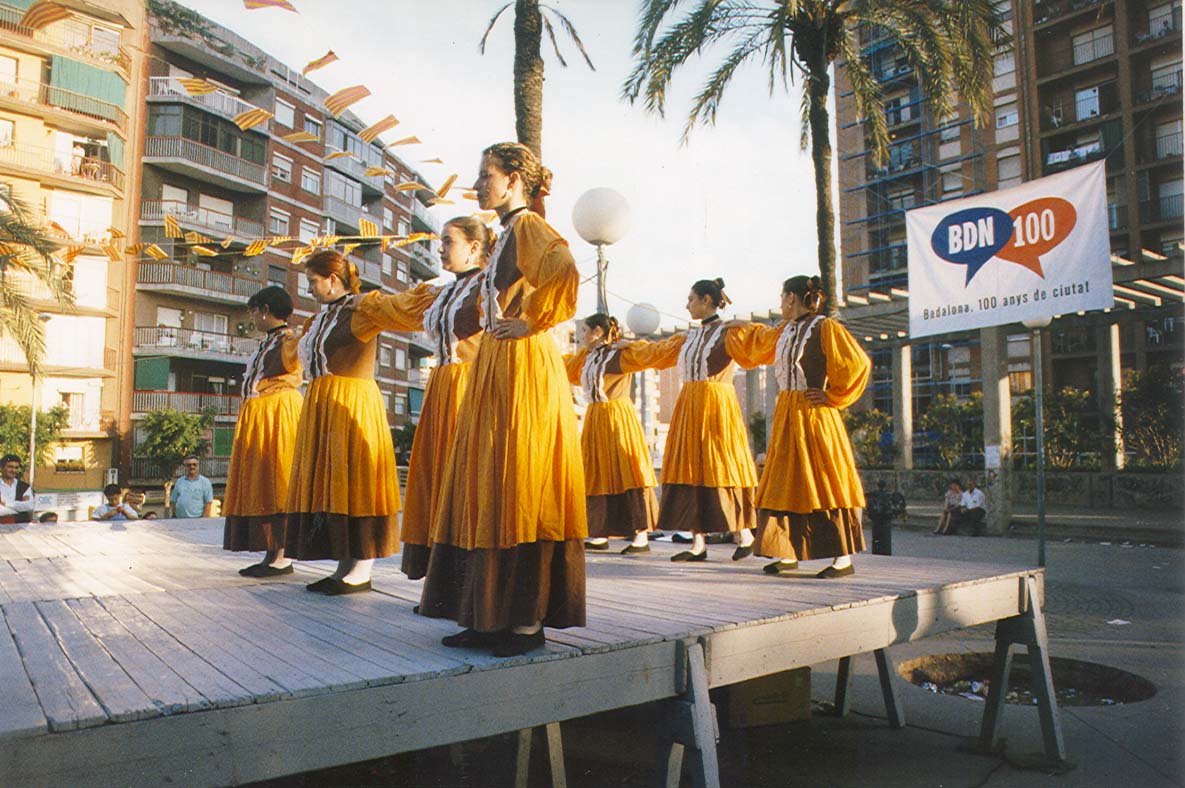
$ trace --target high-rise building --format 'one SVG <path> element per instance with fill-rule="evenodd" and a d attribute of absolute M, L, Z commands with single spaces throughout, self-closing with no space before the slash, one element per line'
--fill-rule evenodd
<path fill-rule="evenodd" d="M 33 467 L 40 508 L 85 517 L 88 505 L 101 502 L 101 488 L 116 475 L 120 411 L 124 408 L 129 372 L 122 359 L 127 301 L 125 258 L 111 259 L 102 248 L 121 236 L 134 236 L 134 203 L 138 188 L 135 147 L 140 122 L 146 22 L 143 0 L 108 0 L 101 4 L 68 4 L 68 17 L 45 25 L 24 18 L 33 0 L 7 0 L 0 4 L 0 188 L 25 205 L 36 221 L 75 255 L 69 267 L 68 286 L 74 300 L 72 307 L 59 305 L 39 281 L 18 273 L 7 277 L 3 286 L 21 291 L 43 315 L 46 337 L 45 376 L 34 387 L 24 356 L 10 337 L 0 338 L 0 403 L 35 406 L 42 411 L 61 406 L 69 413 L 66 427 L 48 462 Z"/>
<path fill-rule="evenodd" d="M 964 397 L 978 390 L 993 398 L 998 387 L 984 382 L 1007 378 L 1005 397 L 1032 389 L 1034 357 L 1031 334 L 1018 325 L 914 340 L 908 336 L 905 212 L 911 208 L 1011 186 L 1091 161 L 1105 159 L 1116 294 L 1114 309 L 1060 317 L 1043 335 L 1045 384 L 1092 391 L 1093 417 L 1105 423 L 1114 411 L 1124 372 L 1162 362 L 1180 366 L 1185 342 L 1182 302 L 1182 82 L 1181 0 L 999 0 L 995 5 L 1013 39 L 997 48 L 994 64 L 994 113 L 982 128 L 973 123 L 964 104 L 950 117 L 935 117 L 902 48 L 875 26 L 861 30 L 863 52 L 884 92 L 884 110 L 892 139 L 888 162 L 873 164 L 844 69 L 837 74 L 837 117 L 839 161 L 839 203 L 844 314 L 874 360 L 873 379 L 864 405 L 893 413 L 897 424 L 908 424 L 940 393 Z M 908 468 L 931 452 L 924 435 L 898 435 L 899 460 Z M 1123 465 L 1122 451 L 1106 464 Z"/>
<path fill-rule="evenodd" d="M 426 179 L 376 139 L 366 142 L 358 135 L 369 125 L 348 111 L 335 118 L 323 106 L 329 93 L 233 32 L 173 2 L 151 4 L 143 191 L 139 208 L 140 240 L 160 246 L 169 257 L 157 261 L 141 253 L 136 272 L 134 367 L 131 419 L 137 425 L 147 413 L 165 406 L 192 413 L 213 409 L 212 450 L 201 469 L 217 486 L 226 476 L 245 363 L 259 339 L 244 307 L 251 294 L 272 283 L 287 288 L 296 301 L 295 325 L 319 308 L 309 296 L 303 272 L 292 264 L 293 243 L 274 242 L 259 254 L 249 254 L 250 241 L 263 238 L 308 240 L 329 236 L 360 236 L 367 221 L 385 235 L 439 231 L 426 206 L 434 195 L 427 189 L 397 191 L 396 185 Z M 375 373 L 393 428 L 418 418 L 425 378 L 418 366 L 431 351 L 421 336 L 381 335 Z M 365 288 L 396 291 L 441 274 L 438 258 L 427 241 L 381 249 L 377 243 L 364 243 L 348 252 Z M 172 472 L 135 455 L 143 434 L 139 429 L 126 461 L 132 483 L 149 483 Z M 167 237 L 168 216 L 185 232 L 202 235 L 217 255 L 195 255 L 191 244 Z M 242 131 L 233 118 L 258 107 L 274 114 L 269 120 Z M 205 80 L 200 90 L 190 91 L 188 80 Z"/>

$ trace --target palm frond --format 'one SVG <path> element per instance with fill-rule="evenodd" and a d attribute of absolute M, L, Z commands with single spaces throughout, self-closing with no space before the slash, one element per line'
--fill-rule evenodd
<path fill-rule="evenodd" d="M 568 66 L 560 51 L 553 26 L 545 14 L 540 14 L 541 18 L 543 22 L 544 28 L 552 45 L 556 57 L 563 68 Z"/>
<path fill-rule="evenodd" d="M 488 37 L 492 31 L 499 17 L 514 3 L 508 2 L 497 10 L 490 20 L 479 44 L 479 50 L 480 54 L 484 54 L 485 49 Z"/>
<path fill-rule="evenodd" d="M 841 59 L 845 61 L 845 72 L 852 90 L 853 99 L 856 106 L 856 119 L 863 122 L 872 160 L 879 167 L 888 157 L 889 138 L 884 108 L 883 88 L 873 77 L 867 62 L 860 54 L 853 28 L 845 28 L 837 43 Z"/>
<path fill-rule="evenodd" d="M 680 140 L 685 144 L 696 124 L 713 125 L 725 92 L 735 72 L 740 66 L 762 50 L 768 42 L 768 30 L 758 29 L 736 47 L 732 51 L 712 74 L 694 99 Z"/>
<path fill-rule="evenodd" d="M 799 140 L 800 150 L 805 151 L 808 149 L 810 142 L 810 114 L 811 104 L 810 91 L 804 87 L 801 93 L 799 113 L 800 119 L 800 133 Z"/>
<path fill-rule="evenodd" d="M 42 373 L 42 364 L 46 350 L 44 332 L 44 327 L 35 308 L 27 297 L 11 286 L 0 286 L 0 334 L 10 336 L 25 355 L 30 375 L 38 379 Z M 0 275 L 0 285 L 6 276 Z"/>
<path fill-rule="evenodd" d="M 651 48 L 665 17 L 676 9 L 682 0 L 643 0 L 642 6 L 635 38 L 633 53 L 640 56 L 648 54 Z"/>
<path fill-rule="evenodd" d="M 554 7 L 548 6 L 540 6 L 558 18 L 562 27 L 572 40 L 588 66 L 592 72 L 596 70 L 575 27 L 568 17 Z"/>

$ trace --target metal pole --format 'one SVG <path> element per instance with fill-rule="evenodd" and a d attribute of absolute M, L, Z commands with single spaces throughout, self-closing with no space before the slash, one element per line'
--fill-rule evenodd
<path fill-rule="evenodd" d="M 1040 329 L 1033 329 L 1033 349 L 1036 423 L 1036 463 L 1037 481 L 1036 498 L 1038 530 L 1038 567 L 1046 566 L 1045 535 L 1045 469 L 1043 423 L 1043 384 L 1042 335 Z"/>
<path fill-rule="evenodd" d="M 606 275 L 608 262 L 604 254 L 604 244 L 597 244 L 597 312 L 608 315 L 606 287 Z"/>
<path fill-rule="evenodd" d="M 26 481 L 32 490 L 35 475 L 36 457 L 35 451 L 36 447 L 36 431 L 38 406 L 37 395 L 38 381 L 35 375 L 32 379 L 32 399 L 27 475 Z"/>
<path fill-rule="evenodd" d="M 648 416 L 647 381 L 646 370 L 644 369 L 639 372 L 641 411 L 641 424 L 646 443 L 647 451 L 649 456 L 650 450 L 650 435 L 648 427 Z"/>

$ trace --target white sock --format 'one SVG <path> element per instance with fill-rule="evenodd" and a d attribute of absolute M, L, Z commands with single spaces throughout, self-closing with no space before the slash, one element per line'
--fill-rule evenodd
<path fill-rule="evenodd" d="M 648 545 L 648 535 L 646 531 L 640 531 L 635 533 L 635 535 L 631 545 L 637 547 L 642 547 Z"/>
<path fill-rule="evenodd" d="M 704 534 L 700 533 L 695 533 L 693 536 L 693 542 L 690 551 L 692 553 L 698 555 L 706 551 L 706 543 Z"/>
<path fill-rule="evenodd" d="M 747 547 L 753 544 L 754 540 L 751 530 L 747 528 L 744 528 L 739 530 L 739 547 Z"/>
<path fill-rule="evenodd" d="M 340 578 L 343 582 L 352 585 L 356 585 L 368 582 L 371 578 L 374 559 L 367 559 L 363 560 L 355 560 L 345 575 Z"/>
<path fill-rule="evenodd" d="M 587 541 L 588 544 L 595 545 L 607 544 L 609 540 L 606 538 L 589 538 Z"/>
<path fill-rule="evenodd" d="M 852 563 L 850 554 L 836 557 L 833 561 L 832 567 L 836 569 L 843 569 L 849 567 Z"/>
<path fill-rule="evenodd" d="M 275 551 L 269 551 L 266 555 L 262 563 L 266 566 L 279 569 L 283 569 L 288 567 L 294 562 L 290 559 L 286 558 L 284 549 L 281 548 Z"/>
<path fill-rule="evenodd" d="M 527 626 L 515 626 L 511 628 L 513 633 L 523 635 L 531 635 L 537 633 L 542 627 L 541 622 L 535 622 L 534 624 Z"/>

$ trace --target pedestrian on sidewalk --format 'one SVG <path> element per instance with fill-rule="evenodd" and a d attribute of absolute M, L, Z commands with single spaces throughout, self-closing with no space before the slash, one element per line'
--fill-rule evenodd
<path fill-rule="evenodd" d="M 948 535 L 952 533 L 953 515 L 959 508 L 962 501 L 963 489 L 961 483 L 958 479 L 951 479 L 946 493 L 944 497 L 944 507 L 936 528 L 933 533 L 939 535 Z"/>

